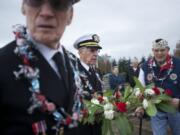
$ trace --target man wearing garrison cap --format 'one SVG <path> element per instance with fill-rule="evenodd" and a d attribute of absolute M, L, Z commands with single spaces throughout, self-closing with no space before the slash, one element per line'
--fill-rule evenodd
<path fill-rule="evenodd" d="M 173 113 L 168 113 L 161 111 L 163 110 L 158 110 L 158 112 L 155 116 L 151 117 L 151 124 L 153 132 L 153 135 L 166 135 L 167 133 L 167 127 L 169 126 L 171 129 L 173 135 L 180 135 L 180 130 L 179 126 L 180 120 L 180 91 L 180 59 L 178 59 L 169 55 L 169 49 L 170 49 L 166 40 L 162 39 L 155 39 L 157 40 L 153 41 L 152 47 L 152 51 L 154 55 L 154 57 L 149 59 L 142 67 L 140 71 L 139 80 L 145 85 L 147 85 L 154 82 L 155 86 L 163 88 L 165 90 L 171 91 L 172 101 L 171 99 L 170 104 L 176 108 L 177 108 L 177 112 Z"/>
<path fill-rule="evenodd" d="M 81 79 L 83 84 L 83 88 L 85 96 L 85 98 L 89 100 L 91 99 L 93 94 L 97 92 L 99 94 L 101 94 L 102 90 L 102 87 L 101 80 L 98 73 L 96 71 L 95 66 L 96 64 L 99 51 L 99 49 L 103 49 L 102 48 L 99 44 L 100 40 L 99 41 L 99 36 L 95 34 L 88 34 L 90 35 L 86 35 L 79 38 L 75 41 L 74 46 L 78 51 L 79 55 L 79 65 L 78 65 L 81 76 Z M 77 135 L 101 135 L 101 125 L 97 123 L 96 123 L 93 125 L 89 124 L 81 125 L 74 131 L 75 134 L 75 131 Z"/>

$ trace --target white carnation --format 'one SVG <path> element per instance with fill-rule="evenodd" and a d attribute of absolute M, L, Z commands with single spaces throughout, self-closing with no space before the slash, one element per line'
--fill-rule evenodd
<path fill-rule="evenodd" d="M 154 90 L 150 89 L 145 89 L 145 94 L 147 95 L 151 95 L 151 96 L 155 94 Z"/>
<path fill-rule="evenodd" d="M 107 102 L 108 102 L 108 98 L 103 96 L 104 101 Z"/>
<path fill-rule="evenodd" d="M 143 108 L 146 109 L 148 107 L 148 103 L 147 99 L 144 99 L 143 102 Z"/>
<path fill-rule="evenodd" d="M 135 92 L 135 96 L 138 97 L 141 93 L 140 89 L 139 88 L 135 88 L 134 90 Z"/>
<path fill-rule="evenodd" d="M 104 109 L 105 111 L 112 110 L 113 110 L 113 105 L 110 103 L 108 103 L 104 105 Z"/>
<path fill-rule="evenodd" d="M 92 101 L 91 102 L 94 104 L 99 105 L 100 104 L 98 100 L 94 98 L 90 100 Z"/>
<path fill-rule="evenodd" d="M 114 118 L 114 111 L 112 110 L 107 110 L 109 111 L 104 111 L 105 118 L 111 120 Z"/>

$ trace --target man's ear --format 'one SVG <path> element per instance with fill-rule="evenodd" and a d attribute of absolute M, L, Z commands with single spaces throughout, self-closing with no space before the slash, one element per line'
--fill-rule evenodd
<path fill-rule="evenodd" d="M 73 17 L 74 10 L 73 7 L 71 7 L 68 12 L 67 25 L 70 25 L 72 21 Z"/>
<path fill-rule="evenodd" d="M 80 55 L 82 51 L 81 50 L 80 48 L 78 51 L 79 56 Z"/>

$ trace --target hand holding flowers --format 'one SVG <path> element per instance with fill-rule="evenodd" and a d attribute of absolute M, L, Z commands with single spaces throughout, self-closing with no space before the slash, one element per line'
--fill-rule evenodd
<path fill-rule="evenodd" d="M 135 78 L 136 84 L 134 91 L 135 94 L 134 95 L 138 98 L 135 100 L 140 100 L 138 101 L 142 103 L 143 110 L 144 109 L 147 114 L 147 115 L 152 116 L 156 115 L 158 109 L 159 110 L 166 112 L 172 113 L 176 111 L 174 107 L 170 102 L 172 99 L 172 91 L 168 89 L 165 90 L 161 88 L 157 87 L 153 84 L 151 84 L 145 87 L 142 86 L 140 82 L 139 82 L 137 78 Z"/>

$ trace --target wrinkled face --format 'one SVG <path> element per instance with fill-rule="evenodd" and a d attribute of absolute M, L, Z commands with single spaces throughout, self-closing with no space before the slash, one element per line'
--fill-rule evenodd
<path fill-rule="evenodd" d="M 155 60 L 159 63 L 164 63 L 169 52 L 169 49 L 167 48 L 160 48 L 156 49 L 154 48 L 152 49 L 154 56 Z"/>
<path fill-rule="evenodd" d="M 79 53 L 80 57 L 81 60 L 88 65 L 95 65 L 97 60 L 98 52 L 99 54 L 99 49 L 95 48 L 91 48 L 83 47 L 79 49 Z"/>
<path fill-rule="evenodd" d="M 73 14 L 73 10 L 72 5 L 65 6 L 65 3 L 62 7 L 62 4 L 64 0 L 51 0 L 51 3 L 50 0 L 24 0 L 23 2 L 22 9 L 22 13 L 26 16 L 26 20 L 28 32 L 29 32 L 33 39 L 48 46 L 48 47 L 55 48 L 57 47 L 57 44 L 61 38 L 65 30 L 66 26 L 70 24 L 72 19 Z"/>

